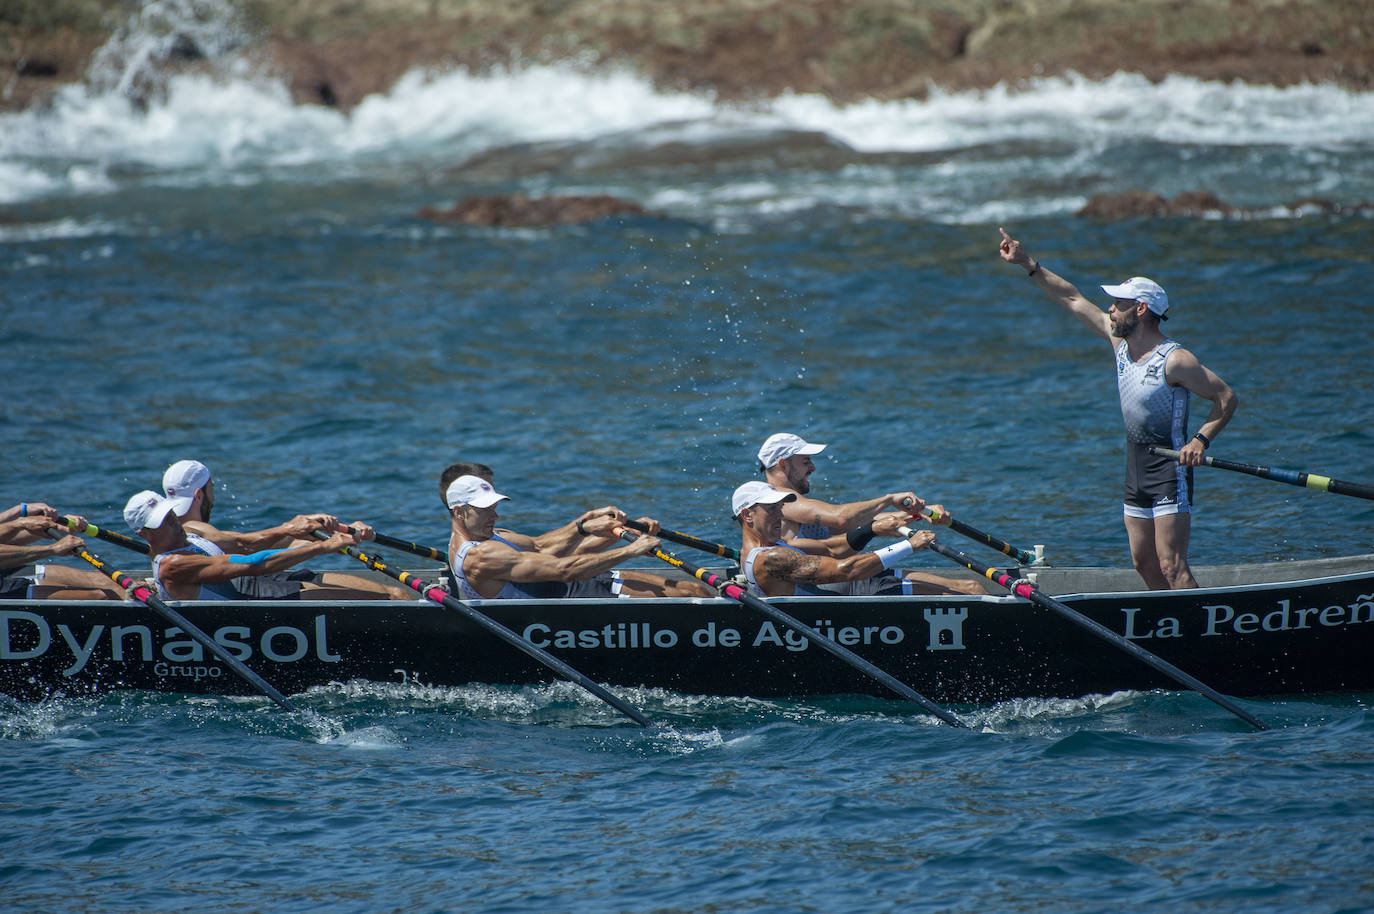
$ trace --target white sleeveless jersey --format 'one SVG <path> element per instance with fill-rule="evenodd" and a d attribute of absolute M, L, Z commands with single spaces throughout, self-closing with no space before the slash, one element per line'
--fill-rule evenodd
<path fill-rule="evenodd" d="M 518 552 L 522 550 L 514 544 L 498 535 L 493 535 L 490 540 L 482 541 L 469 540 L 462 543 L 456 551 L 450 570 L 454 582 L 463 600 L 496 599 L 530 599 L 534 595 L 519 584 L 510 581 L 504 582 L 502 588 L 492 597 L 485 597 L 476 590 L 463 571 L 463 566 L 466 556 L 470 550 L 481 542 L 499 542 Z"/>
<path fill-rule="evenodd" d="M 1169 386 L 1164 378 L 1168 356 L 1180 346 L 1172 340 L 1165 340 L 1141 363 L 1132 362 L 1128 354 L 1126 341 L 1122 341 L 1115 350 L 1120 401 L 1127 439 L 1138 444 L 1178 447 L 1183 443 L 1188 423 L 1190 394 L 1185 388 Z"/>
<path fill-rule="evenodd" d="M 751 550 L 745 558 L 742 564 L 742 570 L 749 586 L 749 590 L 754 596 L 763 597 L 768 596 L 759 585 L 756 578 L 754 568 L 755 559 L 760 552 L 773 548 L 786 548 L 803 555 L 807 555 L 803 551 L 785 542 L 780 541 L 772 546 L 759 546 Z M 828 595 L 827 592 L 806 584 L 794 584 L 794 595 Z"/>
<path fill-rule="evenodd" d="M 171 599 L 162 582 L 160 573 L 162 560 L 167 554 L 186 553 L 210 556 L 220 556 L 226 553 L 211 541 L 187 530 L 186 535 L 188 545 L 154 557 L 152 563 L 153 579 L 161 599 Z M 202 585 L 196 600 L 222 600 L 245 599 L 229 582 Z"/>

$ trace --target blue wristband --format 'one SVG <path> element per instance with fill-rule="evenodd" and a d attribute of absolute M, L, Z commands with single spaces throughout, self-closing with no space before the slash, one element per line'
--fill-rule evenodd
<path fill-rule="evenodd" d="M 21 503 L 21 517 L 28 517 L 28 508 L 27 503 Z"/>
<path fill-rule="evenodd" d="M 230 555 L 229 558 L 230 563 L 250 565 L 255 564 L 277 554 L 288 551 L 287 549 L 276 549 L 274 550 L 264 550 L 248 555 Z"/>

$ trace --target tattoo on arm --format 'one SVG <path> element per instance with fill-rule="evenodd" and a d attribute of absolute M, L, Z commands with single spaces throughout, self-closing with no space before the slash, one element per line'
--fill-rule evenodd
<path fill-rule="evenodd" d="M 819 581 L 821 562 L 819 557 L 796 553 L 789 549 L 774 549 L 765 554 L 764 568 L 770 576 L 795 583 L 811 584 Z"/>

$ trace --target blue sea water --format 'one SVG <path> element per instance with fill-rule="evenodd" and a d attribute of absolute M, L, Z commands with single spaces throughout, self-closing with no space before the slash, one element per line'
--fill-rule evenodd
<path fill-rule="evenodd" d="M 1374 360 L 1371 356 L 1374 221 L 1348 208 L 1374 197 L 1374 98 L 1326 86 L 1286 89 L 1116 77 L 841 109 L 801 96 L 748 112 L 655 90 L 630 75 L 533 70 L 489 77 L 419 74 L 350 115 L 292 107 L 268 80 L 175 78 L 146 111 L 129 107 L 107 75 L 40 112 L 0 116 L 1 502 L 44 500 L 119 531 L 122 504 L 177 458 L 200 458 L 215 470 L 222 527 L 265 527 L 302 511 L 328 511 L 409 540 L 443 542 L 437 473 L 457 458 L 493 465 L 510 527 L 538 531 L 610 502 L 711 539 L 734 542 L 727 501 L 766 434 L 787 429 L 826 443 L 815 491 L 842 500 L 909 488 L 1015 544 L 1041 543 L 1054 564 L 1124 564 L 1119 414 L 1107 350 L 996 257 L 999 224 L 1086 292 L 1140 272 L 1160 280 L 1175 305 L 1167 329 L 1236 388 L 1243 404 L 1212 454 L 1374 483 Z M 569 684 L 454 688 L 348 682 L 296 696 L 298 715 L 261 700 L 133 693 L 26 704 L 0 698 L 0 878 L 8 909 L 26 911 L 865 911 L 1374 910 L 1370 694 L 1243 701 L 1275 729 L 1259 734 L 1197 694 L 1125 693 L 954 707 L 971 729 L 957 732 L 902 703 L 856 697 L 779 701 L 620 690 L 655 723 L 642 731 Z M 1199 471 L 1192 560 L 1205 564 L 1374 553 L 1374 505 L 1214 470 Z M 436 225 L 415 214 L 477 193 L 612 193 L 644 203 L 651 216 L 548 230 Z M 1093 192 L 1213 190 L 1248 215 L 1103 223 L 1072 215 Z M 1342 204 L 1344 212 L 1291 211 L 1284 204 L 1317 196 Z"/>

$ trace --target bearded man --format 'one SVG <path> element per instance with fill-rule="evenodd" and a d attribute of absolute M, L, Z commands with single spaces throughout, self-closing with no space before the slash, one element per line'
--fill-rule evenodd
<path fill-rule="evenodd" d="M 1004 261 L 1022 267 L 1039 289 L 1112 347 L 1116 364 L 1118 391 L 1125 425 L 1127 458 L 1123 511 L 1134 566 L 1150 589 L 1197 588 L 1188 561 L 1191 522 L 1192 468 L 1202 464 L 1205 450 L 1234 415 L 1239 400 L 1230 387 L 1191 353 L 1163 334 L 1159 324 L 1168 318 L 1169 300 L 1161 285 L 1140 275 L 1119 284 L 1100 286 L 1114 301 L 1105 310 L 1091 302 L 1072 284 L 1031 258 L 1020 242 L 1001 230 L 1000 256 Z M 1208 418 L 1191 437 L 1187 433 L 1190 394 L 1212 402 Z M 1152 445 L 1179 451 L 1177 460 L 1150 454 Z"/>

